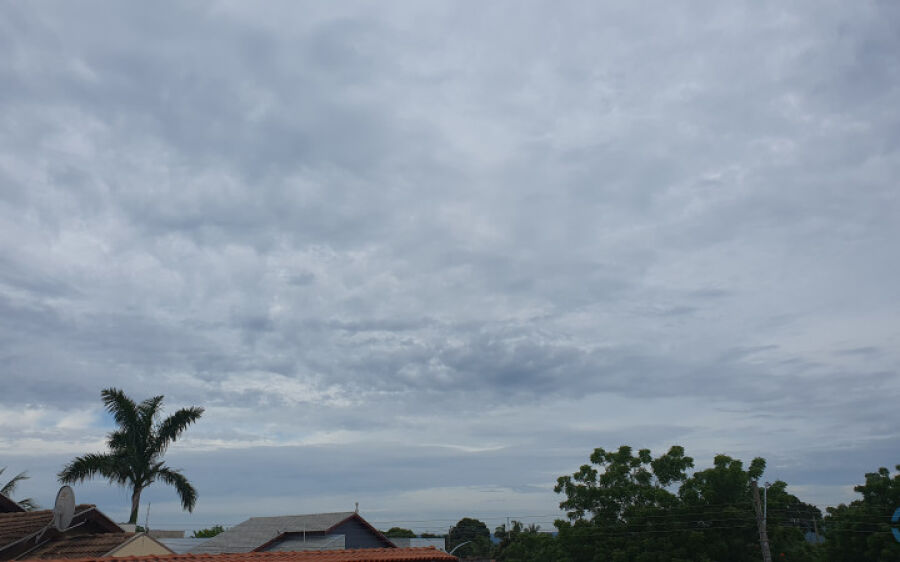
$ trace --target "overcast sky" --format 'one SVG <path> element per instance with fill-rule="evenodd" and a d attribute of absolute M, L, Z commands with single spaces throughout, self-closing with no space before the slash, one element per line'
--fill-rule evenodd
<path fill-rule="evenodd" d="M 52 506 L 60 466 L 76 454 L 100 451 L 111 422 L 101 409 L 100 389 L 116 385 L 137 399 L 164 393 L 168 409 L 200 404 L 207 413 L 166 456 L 196 484 L 200 497 L 193 515 L 180 512 L 174 490 L 157 485 L 148 491 L 151 527 L 191 528 L 267 515 L 359 509 L 374 524 L 440 531 L 464 515 L 479 516 L 492 526 L 511 516 L 550 527 L 560 500 L 551 490 L 556 477 L 575 471 L 595 447 L 645 446 L 658 453 L 678 443 L 705 469 L 716 453 L 769 459 L 768 480 L 784 479 L 801 499 L 823 506 L 849 500 L 865 472 L 899 463 L 900 343 L 900 5 L 894 2 L 525 2 L 178 2 L 5 2 L 0 6 L 0 466 L 32 474 L 18 493 Z M 127 519 L 127 493 L 99 481 L 75 486 L 76 498 Z"/>

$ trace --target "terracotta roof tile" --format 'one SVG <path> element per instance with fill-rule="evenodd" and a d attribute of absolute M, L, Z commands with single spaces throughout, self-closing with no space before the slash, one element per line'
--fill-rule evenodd
<path fill-rule="evenodd" d="M 104 533 L 65 537 L 52 541 L 27 555 L 28 559 L 57 559 L 64 558 L 68 559 L 77 558 L 102 557 L 111 551 L 134 537 L 136 533 Z"/>
<path fill-rule="evenodd" d="M 0 548 L 23 538 L 42 529 L 51 522 L 53 514 L 52 510 L 37 510 L 39 511 L 3 513 L 0 513 Z M 94 505 L 84 504 L 76 506 L 75 512 L 78 513 L 94 507 Z"/>
<path fill-rule="evenodd" d="M 456 557 L 431 547 L 421 548 L 380 548 L 322 551 L 288 552 L 258 552 L 223 554 L 188 554 L 157 556 L 144 556 L 111 558 L 90 557 L 75 559 L 58 559 L 62 562 L 432 562 L 458 561 Z"/>

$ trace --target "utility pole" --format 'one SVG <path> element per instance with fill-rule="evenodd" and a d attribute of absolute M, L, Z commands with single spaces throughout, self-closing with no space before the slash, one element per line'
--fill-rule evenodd
<path fill-rule="evenodd" d="M 759 491 L 757 481 L 751 481 L 752 496 L 759 534 L 760 545 L 764 562 L 772 562 L 771 553 L 766 529 L 766 525 L 760 500 Z"/>

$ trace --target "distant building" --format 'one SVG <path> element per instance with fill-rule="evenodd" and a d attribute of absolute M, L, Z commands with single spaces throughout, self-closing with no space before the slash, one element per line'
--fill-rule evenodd
<path fill-rule="evenodd" d="M 391 540 L 398 548 L 423 547 L 433 547 L 441 551 L 446 551 L 445 546 L 445 540 L 443 537 L 429 538 L 400 538 L 392 537 Z"/>
<path fill-rule="evenodd" d="M 156 539 L 169 538 L 184 538 L 184 530 L 165 530 L 151 529 L 146 531 L 148 535 Z"/>
<path fill-rule="evenodd" d="M 355 512 L 338 512 L 317 514 L 251 518 L 190 549 L 190 553 L 207 554 L 277 551 L 299 551 L 386 548 L 395 548 L 394 543 Z"/>

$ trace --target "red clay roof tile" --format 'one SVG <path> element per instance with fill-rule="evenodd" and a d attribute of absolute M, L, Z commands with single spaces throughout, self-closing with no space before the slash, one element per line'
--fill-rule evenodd
<path fill-rule="evenodd" d="M 37 510 L 39 511 L 23 512 L 0 513 L 0 548 L 12 543 L 40 530 L 46 526 L 51 522 L 53 515 L 52 510 Z M 87 504 L 76 505 L 75 513 L 79 513 L 95 506 Z"/>
<path fill-rule="evenodd" d="M 52 541 L 27 555 L 27 559 L 66 559 L 96 557 L 102 557 L 134 537 L 136 533 L 103 533 L 101 534 L 94 534 L 65 537 Z"/>

